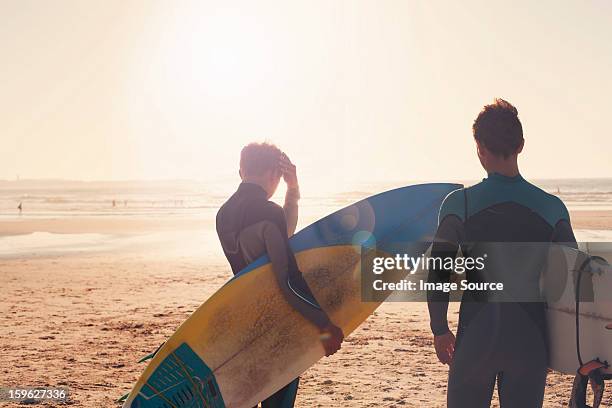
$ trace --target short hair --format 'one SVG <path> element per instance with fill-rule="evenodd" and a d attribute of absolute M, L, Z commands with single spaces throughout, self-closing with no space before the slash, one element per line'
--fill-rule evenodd
<path fill-rule="evenodd" d="M 495 155 L 506 158 L 517 152 L 523 141 L 523 132 L 521 123 L 518 117 L 518 111 L 512 104 L 500 98 L 496 98 L 493 103 L 485 106 L 479 114 L 474 122 L 472 129 L 474 138 Z"/>
<path fill-rule="evenodd" d="M 242 149 L 240 157 L 240 168 L 243 172 L 243 176 L 256 176 L 263 175 L 266 171 L 278 168 L 280 159 L 282 152 L 278 147 L 265 141 L 264 143 L 250 143 Z"/>

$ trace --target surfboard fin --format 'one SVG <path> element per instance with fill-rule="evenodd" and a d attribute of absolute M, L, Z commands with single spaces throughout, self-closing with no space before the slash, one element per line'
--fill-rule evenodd
<path fill-rule="evenodd" d="M 130 393 L 126 393 L 126 394 L 117 399 L 116 402 L 121 403 L 123 402 L 128 398 L 129 394 Z"/>
<path fill-rule="evenodd" d="M 155 351 L 143 357 L 139 360 L 138 359 L 138 363 L 141 363 L 149 360 L 153 358 L 165 343 L 164 341 Z"/>

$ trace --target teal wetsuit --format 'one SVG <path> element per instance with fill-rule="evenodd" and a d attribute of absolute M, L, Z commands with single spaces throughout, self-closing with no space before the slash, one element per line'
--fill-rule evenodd
<path fill-rule="evenodd" d="M 562 201 L 531 184 L 520 176 L 508 177 L 494 173 L 476 185 L 450 193 L 441 207 L 437 234 L 432 249 L 432 257 L 455 257 L 460 248 L 464 257 L 477 257 L 493 253 L 495 257 L 489 256 L 484 272 L 468 271 L 464 278 L 469 282 L 484 282 L 486 276 L 501 276 L 514 291 L 511 295 L 525 298 L 515 302 L 501 301 L 492 303 L 487 293 L 464 291 L 461 305 L 455 353 L 450 368 L 447 400 L 449 408 L 489 408 L 496 379 L 502 408 L 542 407 L 546 377 L 548 353 L 546 335 L 545 303 L 539 299 L 539 275 L 546 261 L 546 243 L 559 242 L 574 246 L 575 242 L 567 211 Z M 448 294 L 432 291 L 428 296 L 432 333 L 440 335 L 448 332 L 447 313 L 449 298 Z M 429 282 L 449 282 L 450 271 L 432 269 L 429 274 Z"/>

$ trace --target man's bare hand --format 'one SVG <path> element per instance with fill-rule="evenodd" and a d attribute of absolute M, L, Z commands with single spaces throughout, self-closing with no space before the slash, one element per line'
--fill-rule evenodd
<path fill-rule="evenodd" d="M 298 186 L 296 167 L 290 160 L 286 154 L 283 152 L 280 158 L 279 165 L 283 178 L 286 183 L 288 188 L 297 188 Z"/>
<path fill-rule="evenodd" d="M 343 331 L 338 327 L 330 323 L 328 326 L 321 330 L 321 334 L 320 338 L 324 348 L 326 357 L 329 357 L 335 353 L 341 348 L 341 344 L 344 339 Z"/>
<path fill-rule="evenodd" d="M 438 358 L 441 363 L 450 365 L 453 359 L 455 348 L 455 343 L 456 339 L 453 333 L 449 331 L 445 334 L 437 336 L 434 336 L 434 345 L 436 353 Z"/>

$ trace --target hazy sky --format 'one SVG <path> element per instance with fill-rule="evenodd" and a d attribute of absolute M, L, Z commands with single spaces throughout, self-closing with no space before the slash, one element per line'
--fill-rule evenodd
<path fill-rule="evenodd" d="M 612 176 L 611 143 L 612 1 L 544 1 L 504 2 L 476 1 L 218 1 L 44 1 L 0 0 L 0 133 L 1 137 L 0 178 L 139 179 L 193 178 L 206 180 L 236 176 L 239 148 L 250 140 L 267 140 L 277 143 L 298 165 L 302 180 L 339 187 L 355 181 L 473 179 L 483 176 L 474 152 L 470 125 L 483 104 L 500 95 L 518 106 L 527 144 L 520 164 L 529 178 Z"/>

